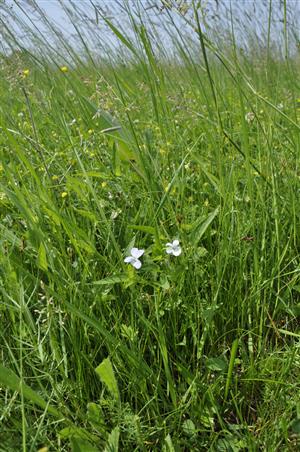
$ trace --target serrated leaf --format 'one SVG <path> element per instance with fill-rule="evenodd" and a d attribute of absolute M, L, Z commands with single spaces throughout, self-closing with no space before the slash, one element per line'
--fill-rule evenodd
<path fill-rule="evenodd" d="M 107 388 L 111 394 L 115 399 L 119 401 L 119 392 L 116 378 L 115 377 L 114 371 L 109 357 L 105 359 L 102 362 L 95 370 L 102 382 Z"/>

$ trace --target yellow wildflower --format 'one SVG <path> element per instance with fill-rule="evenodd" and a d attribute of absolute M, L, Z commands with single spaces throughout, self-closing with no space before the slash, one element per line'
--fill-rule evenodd
<path fill-rule="evenodd" d="M 65 73 L 68 72 L 68 67 L 66 66 L 61 66 L 60 68 L 61 72 Z"/>
<path fill-rule="evenodd" d="M 66 192 L 62 192 L 61 195 L 62 198 L 64 198 L 68 196 L 68 193 Z"/>

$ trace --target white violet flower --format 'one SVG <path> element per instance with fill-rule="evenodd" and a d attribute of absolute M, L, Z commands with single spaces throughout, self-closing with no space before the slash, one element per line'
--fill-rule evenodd
<path fill-rule="evenodd" d="M 175 256 L 179 256 L 181 254 L 182 250 L 179 244 L 179 240 L 175 239 L 172 243 L 167 243 L 166 246 L 166 250 L 167 254 L 171 254 Z"/>
<path fill-rule="evenodd" d="M 140 260 L 138 259 L 144 254 L 144 250 L 143 249 L 139 250 L 139 249 L 134 247 L 134 248 L 131 249 L 130 252 L 131 255 L 125 258 L 124 261 L 126 263 L 130 263 L 134 268 L 139 269 L 141 268 L 142 264 Z"/>

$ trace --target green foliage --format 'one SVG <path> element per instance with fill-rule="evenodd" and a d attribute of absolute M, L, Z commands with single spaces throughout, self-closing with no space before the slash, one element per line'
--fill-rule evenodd
<path fill-rule="evenodd" d="M 109 358 L 105 358 L 102 362 L 95 370 L 96 372 L 99 376 L 101 380 L 107 387 L 110 392 L 116 400 L 119 400 L 119 392 L 117 383 L 111 362 Z"/>
<path fill-rule="evenodd" d="M 1 56 L 0 105 L 0 445 L 5 450 L 111 451 L 215 451 L 298 450 L 300 442 L 299 357 L 300 268 L 299 211 L 299 57 L 279 58 L 269 39 L 267 48 L 255 53 L 256 45 L 249 37 L 247 52 L 240 49 L 233 22 L 230 31 L 210 28 L 209 19 L 197 3 L 178 6 L 180 2 L 162 2 L 161 9 L 141 7 L 143 2 L 123 2 L 122 21 L 93 5 L 96 27 L 92 45 L 105 53 L 102 59 L 91 49 L 81 2 L 73 2 L 66 8 L 82 46 L 82 52 L 60 36 L 55 26 L 42 17 L 49 34 L 47 41 L 13 12 L 0 4 L 12 25 L 20 27 L 35 46 L 25 46 L 0 15 L 0 33 L 11 50 Z M 140 270 L 124 262 L 134 247 L 143 250 Z M 121 47 L 113 48 L 100 39 L 105 25 Z M 167 244 L 177 239 L 182 251 L 180 255 L 166 254 Z M 155 25 L 160 18 L 164 32 Z"/>

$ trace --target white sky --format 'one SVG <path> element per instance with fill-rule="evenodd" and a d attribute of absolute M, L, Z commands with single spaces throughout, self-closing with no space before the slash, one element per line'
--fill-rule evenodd
<path fill-rule="evenodd" d="M 236 24 L 240 21 L 240 32 L 237 25 L 237 39 L 242 36 L 244 23 L 255 32 L 258 37 L 262 37 L 262 41 L 265 41 L 268 19 L 270 0 L 219 0 L 220 9 L 216 10 L 216 0 L 208 0 L 201 3 L 207 5 L 207 9 L 212 16 L 217 11 L 218 18 L 216 24 L 221 24 L 230 19 L 229 12 L 231 6 Z M 68 19 L 63 9 L 63 6 L 67 7 L 73 4 L 83 10 L 86 15 L 89 10 L 89 17 L 95 20 L 95 13 L 89 0 L 36 0 L 35 2 L 56 25 L 62 30 L 65 36 L 69 37 L 76 34 L 75 29 Z M 47 34 L 46 29 L 33 13 L 32 5 L 32 0 L 0 0 L 0 19 L 1 17 L 1 3 L 11 6 L 13 10 L 23 19 L 26 24 L 30 23 L 29 19 L 20 10 L 16 4 L 20 4 L 29 17 L 40 30 L 42 35 Z M 278 42 L 282 40 L 283 20 L 282 22 L 283 14 L 282 3 L 278 0 L 272 0 L 273 13 L 272 30 L 272 37 Z M 92 0 L 102 7 L 108 6 L 112 12 L 115 19 L 121 19 L 121 24 L 124 25 L 124 20 L 122 23 L 122 14 L 116 0 Z M 287 5 L 290 13 L 289 20 L 300 22 L 300 0 L 287 0 Z M 85 27 L 85 35 L 90 43 L 95 23 Z M 147 0 L 128 0 L 133 4 L 138 4 L 144 6 L 147 4 Z M 159 20 L 160 14 L 156 8 L 150 11 L 152 17 Z M 104 41 L 108 35 L 108 30 L 102 27 L 101 31 Z M 165 32 L 161 31 L 161 40 L 164 41 L 167 37 Z M 292 28 L 299 36 L 299 28 L 294 24 Z M 116 43 L 116 39 L 110 36 L 109 40 Z M 152 3 L 163 3 L 158 0 L 152 0 Z M 49 32 L 46 38 L 51 40 L 50 35 L 48 38 Z M 97 25 L 97 31 L 101 27 Z"/>

